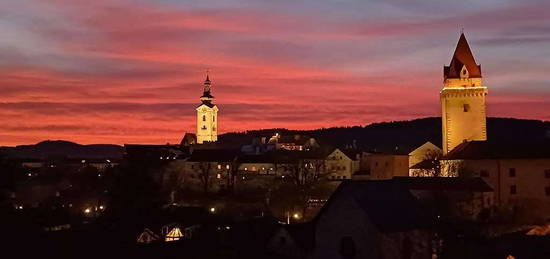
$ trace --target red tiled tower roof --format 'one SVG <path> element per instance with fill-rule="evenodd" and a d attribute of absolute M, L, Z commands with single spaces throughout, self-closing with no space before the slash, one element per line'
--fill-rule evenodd
<path fill-rule="evenodd" d="M 444 75 L 445 79 L 450 78 L 460 78 L 460 73 L 463 66 L 465 66 L 468 71 L 470 78 L 481 78 L 481 66 L 476 64 L 474 57 L 463 32 L 460 36 L 458 43 L 449 66 L 444 66 Z"/>

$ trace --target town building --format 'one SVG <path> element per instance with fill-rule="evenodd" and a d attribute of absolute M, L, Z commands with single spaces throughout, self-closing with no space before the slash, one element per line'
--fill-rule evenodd
<path fill-rule="evenodd" d="M 482 177 L 494 189 L 496 204 L 500 206 L 524 210 L 532 218 L 542 217 L 543 220 L 549 220 L 550 206 L 550 151 L 548 143 L 497 143 L 489 141 L 472 141 L 460 144 L 452 151 L 443 157 L 441 161 L 442 173 L 449 176 L 470 177 Z"/>
<path fill-rule="evenodd" d="M 183 169 L 178 173 L 183 174 L 178 179 L 183 187 L 192 191 L 201 191 L 205 193 L 210 192 L 217 192 L 221 190 L 227 190 L 233 188 L 236 178 L 236 166 L 235 162 L 238 155 L 238 151 L 229 149 L 199 149 L 193 151 L 189 158 L 181 162 L 184 164 Z"/>
<path fill-rule="evenodd" d="M 462 220 L 486 220 L 490 215 L 495 205 L 494 193 L 492 188 L 481 178 L 477 177 L 396 177 L 392 180 L 397 184 L 403 185 L 406 188 L 420 201 L 432 208 L 433 217 L 440 217 Z"/>
<path fill-rule="evenodd" d="M 211 95 L 211 88 L 212 86 L 208 74 L 204 83 L 204 89 L 203 94 L 200 98 L 202 103 L 196 108 L 197 114 L 197 121 L 196 128 L 197 126 L 196 137 L 196 143 L 201 144 L 205 142 L 217 142 L 218 123 L 218 119 L 217 115 L 218 111 L 218 107 L 213 103 L 214 96 Z"/>
<path fill-rule="evenodd" d="M 487 140 L 486 129 L 486 107 L 485 98 L 488 92 L 487 87 L 483 85 L 481 67 L 476 62 L 464 34 L 462 32 L 449 66 L 444 66 L 444 86 L 440 94 L 442 113 L 443 147 L 443 153 L 446 154 L 464 141 L 483 140 Z"/>
<path fill-rule="evenodd" d="M 295 134 L 297 135 L 281 135 L 277 133 L 269 139 L 269 144 L 274 144 L 277 150 L 284 149 L 282 150 L 303 151 L 310 151 L 320 147 L 315 139 L 307 136 L 301 135 Z"/>
<path fill-rule="evenodd" d="M 360 162 L 362 151 L 355 149 L 342 149 L 335 148 L 326 158 L 326 168 L 327 178 L 333 180 L 338 180 L 351 179 L 353 174 L 360 170 Z"/>
<path fill-rule="evenodd" d="M 381 179 L 390 179 L 399 176 L 408 176 L 408 160 L 409 158 L 407 154 L 403 154 L 399 152 L 390 153 L 374 152 L 361 152 L 360 161 L 360 170 L 354 173 L 353 179 L 358 180 Z"/>

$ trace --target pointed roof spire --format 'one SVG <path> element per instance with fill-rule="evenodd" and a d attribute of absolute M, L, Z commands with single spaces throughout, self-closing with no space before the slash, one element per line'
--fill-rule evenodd
<path fill-rule="evenodd" d="M 211 82 L 209 78 L 209 69 L 207 69 L 206 72 L 206 78 L 205 83 L 210 83 Z"/>
<path fill-rule="evenodd" d="M 477 64 L 467 41 L 463 32 L 461 34 L 454 53 L 449 66 L 445 66 L 444 70 L 444 74 L 445 78 L 460 78 L 460 72 L 463 66 L 465 66 L 469 73 L 469 77 L 474 78 L 481 78 L 481 66 Z"/>
<path fill-rule="evenodd" d="M 204 85 L 204 88 L 203 93 L 200 99 L 201 99 L 203 103 L 211 105 L 211 102 L 214 97 L 211 94 L 211 82 L 209 78 L 209 70 L 207 70 L 206 73 L 206 78 L 203 85 Z"/>

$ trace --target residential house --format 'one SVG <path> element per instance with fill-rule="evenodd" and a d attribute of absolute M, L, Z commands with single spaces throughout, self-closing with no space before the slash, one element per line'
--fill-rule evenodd
<path fill-rule="evenodd" d="M 327 178 L 333 180 L 340 180 L 351 179 L 353 174 L 360 170 L 360 162 L 362 151 L 355 149 L 340 149 L 336 148 L 326 157 L 325 166 L 326 168 Z"/>
<path fill-rule="evenodd" d="M 232 188 L 235 182 L 236 173 L 236 167 L 235 162 L 238 155 L 238 150 L 228 149 L 198 149 L 193 151 L 189 158 L 185 162 L 183 177 L 183 187 L 194 190 L 201 190 L 205 192 L 215 192 L 227 189 Z"/>

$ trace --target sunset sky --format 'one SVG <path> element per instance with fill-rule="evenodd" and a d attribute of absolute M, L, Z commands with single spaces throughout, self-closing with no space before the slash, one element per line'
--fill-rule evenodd
<path fill-rule="evenodd" d="M 306 1 L 274 0 L 192 0 L 0 0 L 0 145 L 29 144 L 48 139 L 63 139 L 83 143 L 178 143 L 186 131 L 195 132 L 195 108 L 198 104 L 206 69 L 210 69 L 215 101 L 219 108 L 219 130 L 224 132 L 277 127 L 300 129 L 367 124 L 380 121 L 403 120 L 440 115 L 439 92 L 442 87 L 442 67 L 449 63 L 462 26 L 477 61 L 481 64 L 488 89 L 488 116 L 550 120 L 550 1 L 464 0 L 460 1 L 418 0 L 310 0 Z"/>

